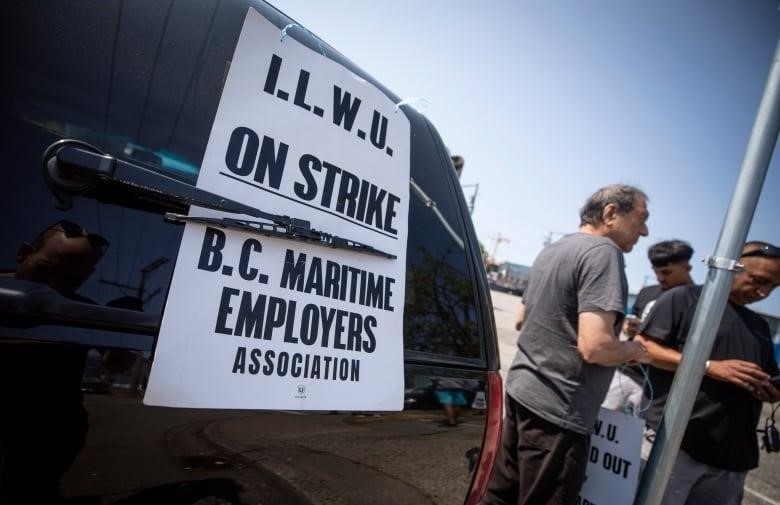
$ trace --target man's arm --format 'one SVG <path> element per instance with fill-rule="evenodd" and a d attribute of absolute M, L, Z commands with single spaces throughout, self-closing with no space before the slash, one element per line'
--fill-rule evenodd
<path fill-rule="evenodd" d="M 777 390 L 768 385 L 769 376 L 756 363 L 734 359 L 726 360 L 709 360 L 705 372 L 705 376 L 718 380 L 731 383 L 746 390 L 762 401 L 770 401 L 777 397 Z M 680 364 L 682 355 L 679 351 L 661 344 L 656 340 L 643 335 L 636 335 L 635 340 L 641 343 L 647 350 L 652 360 L 650 364 L 657 368 L 674 372 Z"/>
<path fill-rule="evenodd" d="M 661 344 L 656 340 L 637 333 L 634 339 L 646 348 L 651 358 L 650 364 L 655 367 L 664 370 L 674 372 L 679 365 L 682 356 L 680 352 L 670 347 Z"/>
<path fill-rule="evenodd" d="M 517 331 L 521 330 L 524 322 L 525 316 L 525 304 L 521 301 L 518 307 L 516 314 L 515 323 L 515 327 Z"/>
<path fill-rule="evenodd" d="M 616 312 L 594 312 L 580 312 L 578 319 L 578 349 L 585 362 L 605 366 L 613 366 L 631 361 L 641 363 L 649 363 L 651 358 L 644 346 L 634 341 L 620 342 L 614 333 L 614 326 L 616 319 Z"/>

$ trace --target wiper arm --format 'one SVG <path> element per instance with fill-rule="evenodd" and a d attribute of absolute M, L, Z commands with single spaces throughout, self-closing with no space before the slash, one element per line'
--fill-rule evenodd
<path fill-rule="evenodd" d="M 59 208 L 68 209 L 71 205 L 71 197 L 75 194 L 82 194 L 90 191 L 101 184 L 118 185 L 135 197 L 144 199 L 154 206 L 174 208 L 184 211 L 190 205 L 232 213 L 250 215 L 254 217 L 267 218 L 265 213 L 254 208 L 209 192 L 133 163 L 110 156 L 83 142 L 66 139 L 52 144 L 44 154 L 44 178 L 55 196 L 55 205 Z"/>
<path fill-rule="evenodd" d="M 283 216 L 276 216 L 264 213 L 264 218 L 269 219 L 270 223 L 229 218 L 223 218 L 188 216 L 173 213 L 165 213 L 166 221 L 177 223 L 192 222 L 215 226 L 268 236 L 313 243 L 332 248 L 341 249 L 395 259 L 397 256 L 377 249 L 369 245 L 316 230 L 311 228 L 309 222 Z"/>
<path fill-rule="evenodd" d="M 309 221 L 287 216 L 271 214 L 258 209 L 204 190 L 138 165 L 103 153 L 95 147 L 77 140 L 63 139 L 49 146 L 43 156 L 44 178 L 55 197 L 55 205 L 61 208 L 69 208 L 73 194 L 98 194 L 98 198 L 121 204 L 136 205 L 139 199 L 158 212 L 162 209 L 165 213 L 165 219 L 174 223 L 196 222 L 289 239 L 316 243 L 329 247 L 343 249 L 394 259 L 398 257 L 378 250 L 368 245 L 312 229 Z M 196 206 L 234 214 L 242 214 L 266 220 L 271 223 L 226 218 L 189 217 L 178 212 L 186 212 L 188 206 Z M 121 197 L 110 189 L 118 186 L 130 196 Z M 111 186 L 108 191 L 95 191 L 95 187 L 103 184 Z"/>

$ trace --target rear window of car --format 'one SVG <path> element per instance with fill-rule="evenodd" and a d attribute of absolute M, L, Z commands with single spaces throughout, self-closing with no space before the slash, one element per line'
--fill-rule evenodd
<path fill-rule="evenodd" d="M 32 133 L 17 149 L 17 160 L 5 182 L 8 193 L 25 193 L 31 218 L 8 227 L 3 234 L 2 261 L 11 266 L 19 240 L 29 240 L 59 215 L 50 204 L 51 196 L 40 181 L 38 159 L 46 147 L 60 137 L 85 141 L 116 157 L 127 159 L 192 184 L 196 181 L 225 78 L 248 5 L 237 2 L 208 3 L 178 2 L 145 4 L 141 12 L 134 3 L 116 2 L 111 9 L 76 9 L 64 3 L 48 3 L 45 9 L 22 2 L 3 9 L 16 18 L 19 44 L 12 44 L 3 74 L 13 100 L 8 105 L 3 128 L 26 128 Z M 403 330 L 406 351 L 478 359 L 481 355 L 474 284 L 463 211 L 459 206 L 447 155 L 422 116 L 412 119 L 411 192 L 407 257 L 407 295 Z M 111 246 L 82 294 L 100 305 L 127 295 L 139 295 L 147 311 L 162 311 L 182 228 L 163 223 L 160 216 L 84 200 L 74 206 L 73 220 L 111 239 Z M 152 339 L 110 336 L 105 331 L 71 329 L 46 332 L 49 338 L 67 334 L 67 340 L 149 350 Z M 263 13 L 275 12 L 263 6 Z"/>

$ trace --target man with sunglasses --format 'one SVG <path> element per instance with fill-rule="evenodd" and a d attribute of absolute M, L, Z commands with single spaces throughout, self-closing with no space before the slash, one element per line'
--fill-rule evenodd
<path fill-rule="evenodd" d="M 763 403 L 780 401 L 780 391 L 771 384 L 769 378 L 778 374 L 769 325 L 759 314 L 747 309 L 746 305 L 765 299 L 780 282 L 780 249 L 765 242 L 754 241 L 744 244 L 740 261 L 744 268 L 735 274 L 729 296 L 710 357 L 706 364 L 704 375 L 663 500 L 663 505 L 714 503 L 729 505 L 741 503 L 746 472 L 758 466 L 759 452 L 756 431 Z M 658 300 L 643 322 L 635 339 L 644 345 L 651 357 L 650 378 L 653 396 L 650 407 L 644 414 L 648 428 L 642 451 L 643 459 L 647 459 L 662 416 L 675 371 L 679 364 L 701 290 L 701 286 L 680 286 L 666 291 Z"/>
<path fill-rule="evenodd" d="M 82 299 L 75 292 L 92 274 L 96 265 L 104 254 L 108 246 L 108 241 L 100 235 L 89 233 L 78 224 L 63 219 L 47 227 L 33 242 L 22 244 L 17 252 L 17 265 L 15 278 L 41 283 L 49 286 L 64 296 L 74 299 Z"/>
<path fill-rule="evenodd" d="M 86 362 L 87 347 L 72 344 L 2 337 L 0 341 L 0 395 L 3 411 L 0 417 L 0 503 L 60 503 L 59 480 L 84 446 L 88 428 L 87 413 L 83 406 L 81 384 Z M 89 233 L 77 224 L 70 221 L 59 221 L 44 229 L 32 242 L 22 244 L 17 251 L 15 271 L 1 274 L 47 285 L 65 297 L 83 303 L 96 303 L 75 292 L 89 278 L 108 246 L 108 242 L 98 235 Z"/>

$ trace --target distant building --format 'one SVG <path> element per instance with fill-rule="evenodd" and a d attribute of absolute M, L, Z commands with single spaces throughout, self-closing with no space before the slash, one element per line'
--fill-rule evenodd
<path fill-rule="evenodd" d="M 496 269 L 489 277 L 490 288 L 497 290 L 507 292 L 521 296 L 527 286 L 530 270 L 529 266 L 508 262 L 503 262 L 498 265 Z"/>
<path fill-rule="evenodd" d="M 529 266 L 508 262 L 504 262 L 499 267 L 499 276 L 505 278 L 508 282 L 520 283 L 527 285 L 530 272 L 530 268 Z"/>

